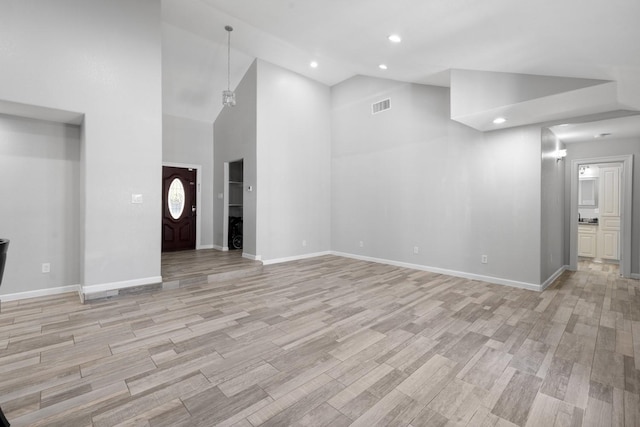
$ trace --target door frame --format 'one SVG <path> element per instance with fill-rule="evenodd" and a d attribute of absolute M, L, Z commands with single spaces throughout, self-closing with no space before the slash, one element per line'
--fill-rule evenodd
<path fill-rule="evenodd" d="M 192 169 L 196 170 L 196 246 L 195 250 L 203 249 L 201 242 L 201 203 L 202 199 L 201 194 L 202 165 L 180 163 L 170 162 L 163 162 L 162 166 L 182 168 L 185 169 Z"/>
<path fill-rule="evenodd" d="M 222 251 L 229 251 L 228 242 L 228 226 L 229 222 L 228 218 L 229 214 L 229 165 L 230 161 L 225 161 L 223 164 L 224 172 L 223 181 L 223 211 L 222 238 Z"/>
<path fill-rule="evenodd" d="M 631 278 L 631 230 L 632 218 L 631 214 L 632 210 L 633 164 L 633 154 L 581 159 L 575 159 L 571 161 L 570 190 L 570 247 L 569 270 L 576 271 L 577 269 L 578 252 L 577 248 L 578 240 L 578 194 L 579 166 L 586 165 L 604 163 L 622 163 L 621 180 L 621 213 L 620 244 L 621 248 L 620 265 L 620 273 L 622 277 Z"/>

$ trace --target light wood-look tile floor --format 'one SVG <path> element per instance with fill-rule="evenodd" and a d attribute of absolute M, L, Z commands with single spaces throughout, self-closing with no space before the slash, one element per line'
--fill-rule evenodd
<path fill-rule="evenodd" d="M 161 271 L 164 285 L 171 287 L 185 286 L 242 277 L 261 272 L 263 267 L 262 262 L 242 258 L 242 250 L 221 251 L 213 249 L 205 249 L 201 250 L 191 250 L 162 253 L 161 262 Z"/>
<path fill-rule="evenodd" d="M 565 273 L 551 289 L 538 293 L 475 281 L 330 256 L 270 266 L 252 277 L 79 304 L 74 294 L 4 303 L 0 319 L 0 405 L 14 426 L 333 426 L 581 426 L 640 426 L 640 282 L 599 271 Z"/>
<path fill-rule="evenodd" d="M 611 262 L 595 262 L 588 258 L 579 258 L 577 267 L 579 271 L 599 271 L 607 273 L 615 274 L 619 274 L 619 264 Z"/>

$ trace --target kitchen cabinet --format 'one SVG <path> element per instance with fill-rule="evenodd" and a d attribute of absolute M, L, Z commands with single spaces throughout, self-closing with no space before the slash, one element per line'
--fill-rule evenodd
<path fill-rule="evenodd" d="M 600 167 L 600 201 L 599 205 L 600 209 L 600 215 L 604 217 L 620 217 L 620 183 L 621 167 Z"/>
<path fill-rule="evenodd" d="M 597 244 L 597 257 L 604 260 L 619 260 L 620 256 L 620 211 L 621 199 L 620 201 L 621 188 L 620 184 L 621 178 L 621 167 L 617 166 L 600 167 L 600 199 L 599 203 L 600 217 L 600 226 L 598 231 Z"/>
<path fill-rule="evenodd" d="M 578 256 L 595 258 L 597 254 L 597 234 L 596 232 L 597 226 L 586 226 L 578 225 Z"/>
<path fill-rule="evenodd" d="M 602 217 L 598 232 L 597 243 L 598 241 L 598 258 L 605 260 L 619 260 L 620 256 L 620 217 Z"/>
<path fill-rule="evenodd" d="M 619 231 L 607 230 L 601 230 L 599 234 L 600 234 L 598 241 L 600 245 L 598 253 L 599 253 L 599 258 L 604 259 L 615 260 L 619 260 Z"/>

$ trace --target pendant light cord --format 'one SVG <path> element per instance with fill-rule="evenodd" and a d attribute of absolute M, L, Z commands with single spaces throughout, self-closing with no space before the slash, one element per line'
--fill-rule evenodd
<path fill-rule="evenodd" d="M 228 86 L 227 90 L 230 91 L 230 38 L 231 32 L 234 29 L 230 26 L 225 26 L 225 29 L 228 33 Z"/>

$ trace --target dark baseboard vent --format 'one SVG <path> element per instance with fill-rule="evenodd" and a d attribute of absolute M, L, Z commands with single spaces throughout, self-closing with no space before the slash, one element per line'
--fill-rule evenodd
<path fill-rule="evenodd" d="M 372 104 L 372 114 L 376 114 L 387 110 L 390 109 L 390 98 L 385 99 Z"/>

